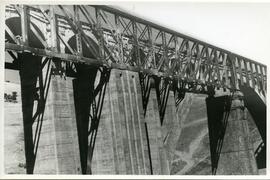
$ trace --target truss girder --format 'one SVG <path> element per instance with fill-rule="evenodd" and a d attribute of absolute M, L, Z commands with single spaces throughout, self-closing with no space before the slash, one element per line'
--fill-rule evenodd
<path fill-rule="evenodd" d="M 13 41 L 6 41 L 5 50 L 21 52 L 25 52 L 30 51 L 41 56 L 52 57 L 56 57 L 62 60 L 78 63 L 92 64 L 105 67 L 130 70 L 171 79 L 175 81 L 185 81 L 199 85 L 220 87 L 232 89 L 239 89 L 240 85 L 250 86 L 265 96 L 266 90 L 266 66 L 259 63 L 233 53 L 160 26 L 110 7 L 97 5 L 43 6 L 9 5 L 6 8 L 6 18 L 19 16 L 21 20 L 22 33 L 20 37 L 15 37 L 7 26 L 6 29 L 6 34 L 13 38 Z M 31 47 L 28 42 L 32 37 L 29 36 L 29 28 L 33 31 L 34 35 L 39 39 L 44 48 L 42 49 Z M 95 55 L 95 59 L 88 58 L 83 56 L 80 46 L 84 42 L 92 51 Z M 67 42 L 72 35 L 76 35 L 77 44 L 79 48 L 75 50 L 70 47 Z M 92 43 L 89 37 L 99 45 L 98 51 L 92 47 Z M 32 24 L 36 24 L 41 31 L 42 35 L 35 31 Z M 69 48 L 71 53 L 67 54 L 64 49 Z"/>

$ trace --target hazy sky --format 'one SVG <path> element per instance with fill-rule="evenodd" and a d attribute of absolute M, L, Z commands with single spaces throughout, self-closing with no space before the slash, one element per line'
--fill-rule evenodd
<path fill-rule="evenodd" d="M 266 4 L 260 3 L 255 4 L 253 3 L 193 3 L 175 2 L 153 2 L 141 3 L 137 2 L 132 4 L 128 3 L 121 3 L 121 5 L 117 5 L 117 7 L 130 13 L 149 20 L 182 33 L 193 37 L 217 46 L 226 49 L 235 53 L 265 64 L 270 60 L 270 56 L 269 52 L 270 48 L 270 3 Z"/>

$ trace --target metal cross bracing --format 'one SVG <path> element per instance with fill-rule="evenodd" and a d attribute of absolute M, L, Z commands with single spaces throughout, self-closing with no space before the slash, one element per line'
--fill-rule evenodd
<path fill-rule="evenodd" d="M 76 78 L 73 82 L 74 92 L 74 100 L 75 104 L 77 125 L 79 140 L 80 151 L 82 172 L 84 174 L 92 174 L 92 169 L 91 167 L 93 155 L 99 124 L 102 109 L 104 100 L 107 83 L 109 82 L 110 70 L 106 68 L 99 68 L 87 67 L 78 65 L 77 68 L 78 73 Z"/>
<path fill-rule="evenodd" d="M 31 55 L 37 57 L 35 61 L 41 62 L 41 68 L 50 62 L 49 77 L 53 74 L 75 77 L 73 84 L 74 90 L 74 96 L 80 148 L 82 169 L 82 173 L 91 173 L 91 163 L 106 86 L 109 79 L 110 69 L 114 68 L 139 72 L 140 82 L 142 88 L 143 108 L 145 114 L 151 88 L 156 88 L 161 124 L 162 124 L 168 99 L 169 91 L 173 91 L 177 107 L 185 95 L 185 92 L 202 93 L 212 96 L 217 88 L 223 88 L 233 91 L 238 90 L 243 86 L 251 87 L 258 93 L 266 97 L 266 66 L 241 56 L 176 32 L 107 6 L 85 5 L 60 5 L 50 6 L 6 5 L 5 50 L 13 58 L 12 62 L 5 61 L 5 68 L 22 71 L 26 71 L 21 62 L 34 63 L 33 59 L 28 60 L 16 58 Z M 23 95 L 24 92 L 40 91 L 37 113 L 32 117 L 31 108 L 24 110 L 25 135 L 27 167 L 27 173 L 33 173 L 37 144 L 33 143 L 39 138 L 46 101 L 46 95 L 49 83 L 43 88 L 36 88 L 36 79 L 33 79 L 33 84 L 22 89 L 22 98 L 30 98 L 31 102 L 21 102 L 26 103 L 26 107 L 33 104 L 34 94 Z M 212 141 L 213 165 L 214 169 L 218 159 L 219 150 L 222 143 L 223 133 L 217 139 Z M 38 119 L 36 135 L 33 139 L 28 120 L 32 123 L 33 119 Z M 99 84 L 94 85 L 93 79 L 98 71 L 100 75 Z M 37 67 L 40 75 L 44 74 L 41 69 Z M 22 87 L 24 86 L 22 73 L 21 77 Z M 89 84 L 85 87 L 80 85 L 84 83 Z M 33 77 L 40 77 L 33 72 Z"/>
<path fill-rule="evenodd" d="M 162 125 L 164 117 L 168 99 L 169 93 L 172 89 L 173 90 L 175 98 L 175 104 L 177 107 L 184 98 L 186 92 L 185 83 L 182 82 L 179 86 L 176 81 L 172 81 L 169 79 L 165 79 L 158 77 L 147 75 L 148 74 L 139 73 L 139 76 L 142 94 L 142 100 L 143 104 L 144 116 L 146 115 L 147 110 L 147 106 L 150 94 L 151 89 L 153 88 L 156 90 L 158 107 L 159 107 L 159 111 L 161 124 Z M 190 89 L 190 86 L 187 87 Z"/>
<path fill-rule="evenodd" d="M 17 58 L 18 58 L 20 68 L 21 90 L 22 103 L 23 117 L 25 151 L 26 161 L 26 168 L 28 175 L 33 173 L 38 150 L 43 120 L 44 118 L 45 107 L 52 74 L 52 70 L 51 66 L 53 60 L 49 58 L 34 58 L 29 54 L 19 54 Z M 32 66 L 33 70 L 29 72 L 28 66 Z"/>
<path fill-rule="evenodd" d="M 211 158 L 212 174 L 215 175 L 218 167 L 218 163 L 223 144 L 225 134 L 228 122 L 228 120 L 231 108 L 233 93 L 228 96 L 222 96 L 215 98 L 212 97 L 214 96 L 209 96 L 206 100 L 207 106 L 208 124 L 209 136 L 210 148 Z"/>
<path fill-rule="evenodd" d="M 239 89 L 239 86 L 244 85 L 252 87 L 265 96 L 266 90 L 266 66 L 259 63 L 214 46 L 152 23 L 110 7 L 93 5 L 45 6 L 10 5 L 6 7 L 6 19 L 19 17 L 23 34 L 15 36 L 8 26 L 6 26 L 6 37 L 9 37 L 5 44 L 5 49 L 18 52 L 31 52 L 37 55 L 49 57 L 56 57 L 63 61 L 67 64 L 71 63 L 81 63 L 142 72 L 142 73 L 171 79 L 171 80 L 186 82 L 187 90 L 190 84 L 193 84 L 192 92 L 196 91 L 200 92 L 203 86 L 207 89 L 207 86 L 212 86 L 233 89 Z M 42 43 L 42 47 L 35 47 L 28 44 L 29 39 L 29 31 L 26 29 L 31 29 L 35 37 Z M 80 44 L 86 44 L 96 56 L 96 58 L 89 58 L 82 55 Z M 67 42 L 70 37 L 75 35 L 79 46 L 78 50 L 72 49 Z M 98 50 L 93 49 L 92 41 L 98 44 Z M 40 32 L 35 30 L 34 25 L 39 26 Z M 69 49 L 69 54 L 64 51 L 65 47 Z M 7 63 L 5 67 L 10 67 Z"/>

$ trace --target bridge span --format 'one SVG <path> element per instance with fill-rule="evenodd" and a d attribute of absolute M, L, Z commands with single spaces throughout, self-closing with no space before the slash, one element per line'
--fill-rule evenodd
<path fill-rule="evenodd" d="M 203 94 L 206 98 L 206 107 L 212 174 L 258 174 L 258 169 L 266 168 L 266 66 L 262 64 L 228 51 L 110 7 L 95 5 L 6 5 L 5 47 L 6 55 L 11 58 L 5 60 L 5 68 L 19 72 L 20 77 L 26 170 L 28 174 L 38 173 L 89 174 L 173 174 L 173 169 L 177 154 L 178 138 L 182 127 L 180 122 L 184 115 L 184 101 L 187 93 Z M 246 117 L 247 111 L 252 116 L 262 140 L 256 150 L 249 143 L 250 139 Z"/>

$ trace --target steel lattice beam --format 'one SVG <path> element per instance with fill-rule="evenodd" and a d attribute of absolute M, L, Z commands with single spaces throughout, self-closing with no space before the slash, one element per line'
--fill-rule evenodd
<path fill-rule="evenodd" d="M 21 37 L 22 41 L 16 42 L 6 39 L 6 50 L 18 52 L 31 52 L 41 56 L 56 57 L 62 60 L 77 63 L 82 63 L 111 68 L 130 70 L 161 77 L 168 78 L 174 81 L 182 81 L 201 86 L 211 86 L 227 88 L 234 90 L 239 89 L 240 85 L 250 86 L 265 95 L 266 93 L 266 66 L 257 62 L 193 38 L 182 34 L 107 6 L 90 6 L 84 5 L 62 6 L 50 6 L 46 9 L 40 6 L 24 6 L 11 5 L 6 7 L 6 13 L 13 13 L 13 16 L 20 16 L 22 31 Z M 97 43 L 99 47 L 97 52 L 93 53 L 97 55 L 95 59 L 87 58 L 83 56 L 80 49 L 74 51 L 69 47 L 66 39 L 71 35 L 67 35 L 66 30 L 76 36 L 78 47 L 84 42 L 94 51 L 89 36 Z M 34 35 L 44 44 L 44 48 L 37 48 L 28 43 L 32 37 L 29 37 L 29 28 L 33 31 Z M 40 30 L 44 36 L 48 36 L 49 38 L 42 39 L 32 26 L 33 23 L 38 23 L 47 30 Z M 16 37 L 10 29 L 6 26 L 6 34 L 10 37 Z M 63 46 L 67 47 L 71 50 L 71 55 L 63 51 Z"/>

